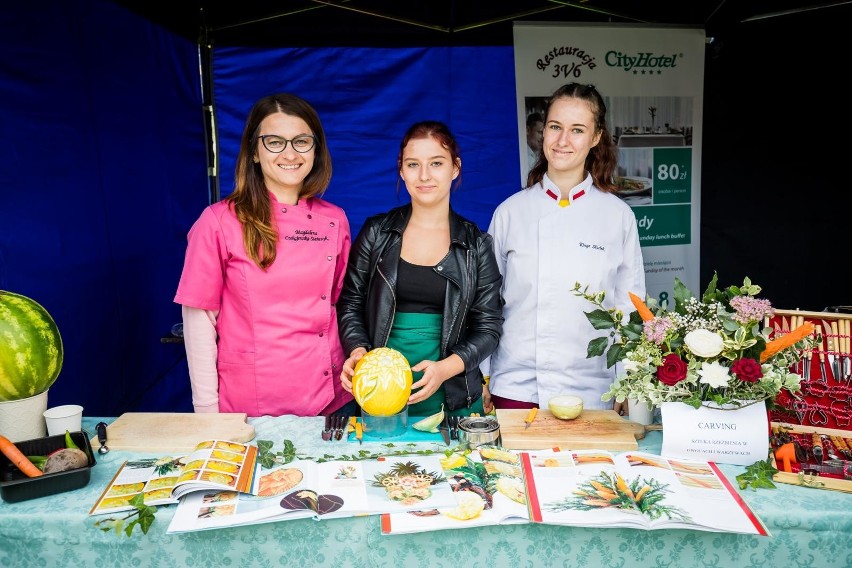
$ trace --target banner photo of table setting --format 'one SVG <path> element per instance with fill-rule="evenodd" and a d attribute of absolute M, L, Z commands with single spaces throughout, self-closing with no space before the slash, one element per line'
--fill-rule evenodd
<path fill-rule="evenodd" d="M 662 301 L 672 297 L 673 276 L 677 276 L 692 289 L 699 288 L 701 144 L 702 133 L 705 33 L 703 29 L 677 26 L 658 28 L 642 25 L 616 24 L 560 24 L 527 22 L 514 25 L 514 47 L 521 186 L 525 186 L 528 172 L 534 164 L 537 150 L 528 145 L 542 128 L 547 97 L 564 84 L 574 82 L 594 85 L 601 94 L 607 107 L 608 127 L 618 149 L 618 195 L 632 207 L 637 220 L 644 259 L 648 294 Z"/>

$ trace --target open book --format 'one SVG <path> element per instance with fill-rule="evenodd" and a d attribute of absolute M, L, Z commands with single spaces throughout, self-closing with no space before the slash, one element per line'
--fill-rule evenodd
<path fill-rule="evenodd" d="M 451 506 L 455 503 L 454 495 L 440 465 L 440 455 L 390 457 L 363 461 L 344 460 L 321 462 L 298 460 L 259 473 L 249 494 L 226 490 L 207 490 L 191 493 L 181 499 L 167 532 L 175 533 L 303 518 L 321 519 L 408 511 L 414 509 Z"/>
<path fill-rule="evenodd" d="M 457 501 L 451 507 L 430 509 L 382 515 L 382 534 L 400 534 L 447 529 L 467 528 L 488 525 L 527 523 L 529 518 L 523 473 L 519 454 L 493 446 L 481 446 L 467 455 L 457 453 L 440 461 Z"/>
<path fill-rule="evenodd" d="M 146 505 L 175 504 L 185 494 L 203 489 L 228 490 L 239 492 L 250 492 L 257 468 L 257 446 L 222 440 L 210 440 L 199 443 L 191 454 L 184 456 L 170 456 L 124 462 L 90 511 L 91 515 L 134 509 L 128 502 L 141 492 Z"/>
<path fill-rule="evenodd" d="M 591 527 L 623 527 L 649 530 L 675 528 L 706 531 L 751 534 L 769 536 L 767 529 L 736 492 L 714 463 L 681 459 L 668 459 L 652 454 L 634 451 L 614 454 L 605 451 L 587 450 L 561 451 L 546 450 L 525 453 L 521 456 L 525 473 L 531 521 L 549 524 Z"/>

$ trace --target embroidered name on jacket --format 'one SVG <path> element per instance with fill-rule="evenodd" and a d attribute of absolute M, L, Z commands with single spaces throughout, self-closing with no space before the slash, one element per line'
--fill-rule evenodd
<path fill-rule="evenodd" d="M 579 244 L 581 248 L 596 250 L 603 251 L 605 252 L 605 248 L 603 245 L 595 244 L 590 244 L 582 242 L 579 243 Z"/>
<path fill-rule="evenodd" d="M 326 241 L 330 240 L 328 236 L 319 236 L 317 232 L 312 230 L 294 230 L 293 235 L 289 235 L 283 236 L 284 240 L 293 241 Z"/>

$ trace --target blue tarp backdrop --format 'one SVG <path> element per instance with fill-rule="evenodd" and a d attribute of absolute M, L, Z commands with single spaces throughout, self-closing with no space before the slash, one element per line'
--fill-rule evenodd
<path fill-rule="evenodd" d="M 281 48 L 275 49 L 223 48 L 214 50 L 213 88 L 221 149 L 220 185 L 222 197 L 232 192 L 234 164 L 245 119 L 254 100 L 273 92 L 288 91 L 304 97 L 314 105 L 323 121 L 333 162 L 333 177 L 325 198 L 345 208 L 354 237 L 366 217 L 408 201 L 404 185 L 399 180 L 397 161 L 400 141 L 409 125 L 420 120 L 432 119 L 446 122 L 459 140 L 462 158 L 461 186 L 452 197 L 453 208 L 487 229 L 494 208 L 509 194 L 520 189 L 517 136 L 513 49 L 505 47 L 363 48 Z"/>
<path fill-rule="evenodd" d="M 109 416 L 131 411 L 189 411 L 192 407 L 183 346 L 159 341 L 181 317 L 172 301 L 183 263 L 187 231 L 209 201 L 210 186 L 198 46 L 107 0 L 44 0 L 37 3 L 6 3 L 0 17 L 0 288 L 33 297 L 48 309 L 59 324 L 66 350 L 65 366 L 49 394 L 49 405 L 80 403 L 88 416 Z M 715 270 L 726 286 L 750 277 L 778 309 L 816 310 L 850 304 L 848 283 L 842 276 L 848 240 L 849 199 L 841 173 L 848 152 L 844 137 L 852 128 L 843 84 L 824 71 L 846 68 L 847 7 L 744 23 L 726 32 L 708 47 L 705 69 L 704 149 L 702 153 L 701 283 L 707 283 Z M 396 159 L 399 141 L 409 123 L 429 118 L 447 121 L 460 140 L 463 160 L 462 187 L 452 198 L 456 209 L 485 227 L 496 204 L 520 187 L 512 47 L 254 49 L 214 45 L 211 99 L 217 116 L 221 195 L 231 193 L 236 144 L 252 102 L 273 91 L 293 91 L 316 105 L 328 134 L 335 172 L 326 197 L 345 208 L 356 233 L 366 216 L 406 201 L 404 187 L 397 188 Z"/>
<path fill-rule="evenodd" d="M 180 318 L 180 308 L 172 302 L 182 266 L 187 231 L 208 202 L 209 189 L 197 46 L 105 0 L 49 0 L 36 4 L 12 4 L 0 19 L 0 174 L 3 180 L 3 199 L 0 203 L 0 288 L 33 297 L 53 315 L 61 331 L 65 348 L 65 366 L 49 394 L 49 405 L 80 403 L 89 416 L 112 416 L 131 411 L 188 411 L 192 408 L 183 346 L 159 341 Z M 463 162 L 462 185 L 452 200 L 457 210 L 486 228 L 495 205 L 520 187 L 511 47 L 478 48 L 394 48 L 267 49 L 225 48 L 214 50 L 213 94 L 220 145 L 221 196 L 232 191 L 234 159 L 245 118 L 255 99 L 276 91 L 296 92 L 316 105 L 327 131 L 334 172 L 326 198 L 346 209 L 355 234 L 367 216 L 406 201 L 405 186 L 397 186 L 396 159 L 402 134 L 411 123 L 425 119 L 445 120 L 459 137 Z"/>
<path fill-rule="evenodd" d="M 133 409 L 190 410 L 182 345 L 161 345 L 160 339 L 180 317 L 180 308 L 171 303 L 182 261 L 188 223 L 207 202 L 207 176 L 196 45 L 166 32 L 110 3 L 97 0 L 46 1 L 5 6 L 0 21 L 0 177 L 4 181 L 0 206 L 0 288 L 33 297 L 53 315 L 62 335 L 65 351 L 64 368 L 48 395 L 48 405 L 79 403 L 87 415 L 114 415 Z"/>

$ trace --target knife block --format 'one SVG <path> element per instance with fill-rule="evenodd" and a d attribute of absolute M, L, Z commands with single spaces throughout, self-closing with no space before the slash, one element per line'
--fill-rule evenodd
<path fill-rule="evenodd" d="M 798 320 L 814 323 L 822 341 L 796 367 L 789 369 L 803 377 L 801 384 L 802 389 L 797 398 L 782 394 L 777 397 L 775 407 L 770 410 L 770 421 L 833 429 L 850 430 L 852 419 L 852 383 L 842 367 L 845 360 L 846 370 L 852 371 L 852 359 L 850 355 L 850 325 L 852 314 L 829 312 L 814 312 L 795 310 L 776 310 L 775 316 L 764 323 L 772 332 L 772 337 L 776 338 L 799 326 Z M 840 370 L 831 365 L 831 360 L 840 361 Z"/>

